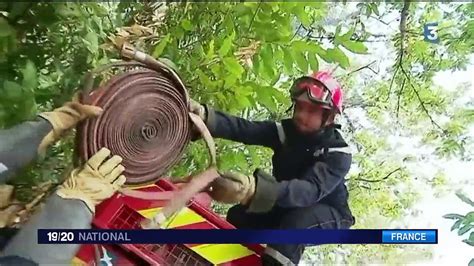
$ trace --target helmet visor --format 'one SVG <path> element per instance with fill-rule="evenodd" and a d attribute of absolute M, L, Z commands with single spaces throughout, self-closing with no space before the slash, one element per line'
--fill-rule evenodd
<path fill-rule="evenodd" d="M 331 106 L 331 94 L 329 90 L 324 86 L 313 80 L 301 80 L 294 83 L 291 89 L 291 95 L 294 100 L 306 92 L 308 97 L 311 102 L 324 105 Z"/>

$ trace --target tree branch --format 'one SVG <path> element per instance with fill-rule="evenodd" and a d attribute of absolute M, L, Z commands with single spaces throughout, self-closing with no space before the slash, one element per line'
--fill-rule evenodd
<path fill-rule="evenodd" d="M 401 96 L 403 92 L 405 86 L 406 78 L 404 78 L 402 84 L 401 88 L 398 93 L 397 106 L 396 115 L 398 121 L 399 116 L 400 102 Z"/>
<path fill-rule="evenodd" d="M 260 1 L 259 2 L 259 3 L 251 20 L 248 28 L 247 32 L 249 32 L 252 26 L 252 24 L 253 24 L 257 14 L 260 8 L 262 3 L 263 3 L 263 0 L 262 0 Z"/>
<path fill-rule="evenodd" d="M 352 132 L 356 132 L 357 130 L 354 124 L 347 114 L 343 112 L 343 116 L 346 120 L 348 124 L 350 129 Z M 353 142 L 355 143 L 357 150 L 357 152 L 359 152 L 363 149 L 362 148 L 361 144 L 356 141 Z"/>
<path fill-rule="evenodd" d="M 375 171 L 375 170 L 380 168 L 386 161 L 383 161 L 379 163 L 378 166 L 371 169 L 368 172 L 364 173 L 359 173 L 357 177 L 357 178 L 361 178 L 360 177 L 362 174 L 367 175 L 368 175 Z"/>
<path fill-rule="evenodd" d="M 374 64 L 377 61 L 375 60 L 370 63 L 364 66 L 360 67 L 357 69 L 348 73 L 349 74 L 345 74 L 348 76 L 352 74 L 367 68 L 368 69 L 372 71 L 373 73 L 378 74 L 378 72 L 374 71 L 371 67 L 370 69 L 370 65 Z"/>
<path fill-rule="evenodd" d="M 390 39 L 377 39 L 375 40 L 357 40 L 357 41 L 365 43 L 378 43 L 390 41 Z"/>
<path fill-rule="evenodd" d="M 422 109 L 428 117 L 433 125 L 437 127 L 439 129 L 446 135 L 448 135 L 448 133 L 436 122 L 430 114 L 428 110 L 425 105 L 425 103 L 421 98 L 420 94 L 411 81 L 410 77 L 409 76 L 403 67 L 401 67 L 401 70 L 408 82 L 408 83 L 415 93 Z"/>
<path fill-rule="evenodd" d="M 388 92 L 386 101 L 388 101 L 390 97 L 391 93 L 395 78 L 398 72 L 399 68 L 399 66 L 401 62 L 399 61 L 397 65 L 396 66 L 394 74 L 392 77 L 390 84 L 389 90 Z"/>
<path fill-rule="evenodd" d="M 390 97 L 394 80 L 398 72 L 399 68 L 401 68 L 403 63 L 404 49 L 404 42 L 406 30 L 406 23 L 410 4 L 409 0 L 405 0 L 404 5 L 401 11 L 401 15 L 399 27 L 400 31 L 400 45 L 399 50 L 398 61 L 396 64 L 396 68 L 390 84 L 389 91 L 387 97 L 387 101 Z"/>
<path fill-rule="evenodd" d="M 357 108 L 381 108 L 378 106 L 374 103 L 367 103 L 361 102 L 357 102 L 355 103 L 349 103 L 344 106 L 344 109 Z"/>
<path fill-rule="evenodd" d="M 356 178 L 352 180 L 367 182 L 373 183 L 380 182 L 387 179 L 393 174 L 403 169 L 400 167 L 392 171 L 384 177 L 380 179 L 375 180 L 371 180 L 360 178 Z"/>
<path fill-rule="evenodd" d="M 290 42 L 294 40 L 293 39 L 297 36 L 299 31 L 303 26 L 300 22 L 300 24 L 296 30 L 290 41 Z"/>
<path fill-rule="evenodd" d="M 384 24 L 385 25 L 389 26 L 390 24 L 386 22 L 379 18 L 372 15 L 369 17 L 372 18 Z"/>
<path fill-rule="evenodd" d="M 400 46 L 400 47 L 401 53 L 402 51 L 400 62 L 402 59 L 403 55 L 404 47 L 403 47 L 406 30 L 406 25 L 407 17 L 409 13 L 408 12 L 410 4 L 410 2 L 409 0 L 405 0 L 404 3 L 404 5 L 401 12 L 400 26 L 399 27 L 401 35 Z"/>

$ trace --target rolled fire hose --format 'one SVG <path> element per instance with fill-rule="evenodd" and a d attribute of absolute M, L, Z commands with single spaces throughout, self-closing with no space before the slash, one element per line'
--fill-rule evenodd
<path fill-rule="evenodd" d="M 157 216 L 143 225 L 148 228 L 156 228 L 164 221 L 183 208 L 196 193 L 205 189 L 219 175 L 216 168 L 215 144 L 204 122 L 196 115 L 189 112 L 189 98 L 186 88 L 178 75 L 172 68 L 148 55 L 129 46 L 122 47 L 122 56 L 130 61 L 121 61 L 102 66 L 86 75 L 85 84 L 81 102 L 101 107 L 104 111 L 99 117 L 87 120 L 78 127 L 77 149 L 80 159 L 85 161 L 103 147 L 110 149 L 111 153 L 122 157 L 125 168 L 124 174 L 127 179 L 126 184 L 144 184 L 154 182 L 179 161 L 190 140 L 192 123 L 198 128 L 208 147 L 211 159 L 209 169 L 191 178 L 187 178 L 190 182 L 176 192 L 155 193 L 151 192 L 144 192 L 123 188 L 120 192 L 128 196 L 146 199 L 171 199 Z M 115 74 L 96 89 L 92 90 L 97 75 L 121 68 L 121 73 Z"/>

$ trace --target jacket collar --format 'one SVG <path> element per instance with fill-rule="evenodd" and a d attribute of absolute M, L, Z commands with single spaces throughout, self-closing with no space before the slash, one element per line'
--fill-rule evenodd
<path fill-rule="evenodd" d="M 302 145 L 307 146 L 334 146 L 332 145 L 341 146 L 347 146 L 340 133 L 336 130 L 341 128 L 341 125 L 337 124 L 332 124 L 321 129 L 311 134 L 303 134 L 298 131 L 293 119 L 286 119 L 282 121 L 282 122 L 289 145 L 290 144 Z"/>

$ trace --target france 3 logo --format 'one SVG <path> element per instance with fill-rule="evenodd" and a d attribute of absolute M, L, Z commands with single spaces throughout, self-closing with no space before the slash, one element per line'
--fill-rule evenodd
<path fill-rule="evenodd" d="M 439 40 L 438 29 L 438 22 L 433 22 L 429 23 L 426 23 L 424 26 L 424 40 L 431 43 L 439 43 L 440 39 Z"/>

